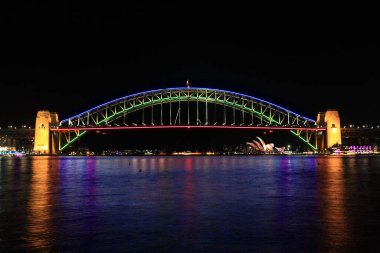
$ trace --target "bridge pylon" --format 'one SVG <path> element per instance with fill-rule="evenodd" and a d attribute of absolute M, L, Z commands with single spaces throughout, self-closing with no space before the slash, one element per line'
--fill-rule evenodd
<path fill-rule="evenodd" d="M 321 135 L 317 136 L 317 146 L 319 150 L 323 150 L 327 148 L 330 148 L 335 145 L 341 145 L 342 142 L 341 137 L 341 132 L 340 119 L 338 111 L 334 109 L 329 109 L 325 112 L 319 112 L 317 118 L 317 125 L 320 127 L 325 127 L 326 129 L 325 133 L 321 132 L 320 131 Z"/>
<path fill-rule="evenodd" d="M 56 154 L 56 134 L 50 131 L 50 127 L 57 127 L 59 123 L 58 116 L 57 112 L 50 112 L 46 110 L 41 110 L 43 111 L 38 111 L 36 119 L 35 131 L 34 148 L 34 152 L 38 154 Z"/>

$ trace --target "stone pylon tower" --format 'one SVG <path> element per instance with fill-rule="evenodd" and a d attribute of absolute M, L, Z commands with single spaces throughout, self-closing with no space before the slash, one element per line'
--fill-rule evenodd
<path fill-rule="evenodd" d="M 341 145 L 342 143 L 341 136 L 341 132 L 340 119 L 338 111 L 333 109 L 330 109 L 325 112 L 322 112 L 318 113 L 317 122 L 318 126 L 325 127 L 326 127 L 326 134 L 317 140 L 319 149 L 330 148 L 334 145 Z"/>
<path fill-rule="evenodd" d="M 38 154 L 55 154 L 56 150 L 55 149 L 55 143 L 54 138 L 51 134 L 50 127 L 54 127 L 58 126 L 59 122 L 57 113 L 47 111 L 38 111 L 36 119 L 35 132 L 34 148 L 34 152 Z"/>

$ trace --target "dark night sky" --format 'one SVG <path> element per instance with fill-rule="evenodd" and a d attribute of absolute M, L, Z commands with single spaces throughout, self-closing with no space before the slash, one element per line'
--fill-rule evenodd
<path fill-rule="evenodd" d="M 245 93 L 273 102 L 311 118 L 315 118 L 318 111 L 334 108 L 339 110 L 343 123 L 378 123 L 379 95 L 374 90 L 379 80 L 379 66 L 380 46 L 374 38 L 378 30 L 369 28 L 372 20 L 359 18 L 356 12 L 342 15 L 343 10 L 326 12 L 323 6 L 318 10 L 303 5 L 289 11 L 271 6 L 209 5 L 181 1 L 181 4 L 170 4 L 159 1 L 155 4 L 116 5 L 104 2 L 81 4 L 74 2 L 70 4 L 58 0 L 48 4 L 34 3 L 8 5 L 0 7 L 1 23 L 0 90 L 0 126 L 11 124 L 33 124 L 37 110 L 46 109 L 57 112 L 62 119 L 104 102 L 139 91 L 157 88 L 183 86 L 188 77 L 193 86 L 219 88 Z"/>

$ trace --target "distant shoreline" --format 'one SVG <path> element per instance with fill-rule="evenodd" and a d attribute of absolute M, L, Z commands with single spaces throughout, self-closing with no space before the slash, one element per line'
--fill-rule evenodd
<path fill-rule="evenodd" d="M 188 156 L 195 157 L 200 156 L 204 157 L 221 156 L 278 156 L 322 156 L 341 157 L 345 157 L 368 156 L 380 156 L 380 153 L 372 154 L 351 154 L 347 155 L 341 154 L 306 154 L 298 153 L 296 154 L 176 154 L 154 155 L 135 154 L 131 155 L 76 155 L 54 154 L 34 154 L 12 155 L 0 155 L 0 157 L 190 157 Z"/>

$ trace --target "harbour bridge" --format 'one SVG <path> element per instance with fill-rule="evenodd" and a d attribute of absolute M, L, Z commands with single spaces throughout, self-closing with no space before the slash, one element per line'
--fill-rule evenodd
<path fill-rule="evenodd" d="M 314 120 L 298 114 L 273 103 L 251 96 L 235 92 L 217 89 L 190 87 L 169 88 L 146 91 L 119 98 L 94 107 L 88 110 L 63 120 L 59 122 L 57 112 L 39 111 L 36 119 L 34 151 L 38 153 L 60 153 L 75 142 L 89 131 L 112 130 L 166 129 L 196 128 L 207 129 L 261 129 L 289 131 L 296 138 L 302 140 L 309 149 L 314 151 L 324 147 L 328 147 L 335 143 L 340 144 L 340 119 L 336 110 L 329 110 L 318 114 L 318 119 Z"/>

